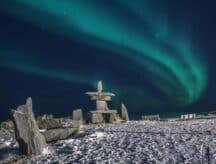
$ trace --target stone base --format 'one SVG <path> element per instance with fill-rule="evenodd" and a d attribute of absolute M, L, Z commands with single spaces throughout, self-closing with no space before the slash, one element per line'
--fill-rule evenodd
<path fill-rule="evenodd" d="M 88 115 L 87 122 L 90 123 L 96 124 L 105 123 L 112 123 L 116 122 L 118 117 L 117 116 L 117 111 L 115 110 L 109 110 L 107 111 L 90 111 Z"/>

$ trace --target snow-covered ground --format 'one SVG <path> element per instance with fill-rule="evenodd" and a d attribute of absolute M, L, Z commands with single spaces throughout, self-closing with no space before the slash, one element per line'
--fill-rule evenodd
<path fill-rule="evenodd" d="M 187 121 L 179 122 L 181 121 L 167 122 L 154 122 L 132 121 L 126 123 L 102 125 L 85 125 L 86 132 L 84 135 L 66 140 L 58 141 L 49 145 L 44 154 L 42 155 L 26 159 L 21 163 L 30 164 L 54 164 L 52 163 L 60 164 L 81 163 L 86 164 L 90 163 L 92 164 L 96 163 L 100 164 L 105 163 L 109 164 L 134 163 L 144 163 L 173 164 L 188 163 L 199 164 L 216 163 L 216 120 L 197 120 L 193 121 Z M 12 141 L 8 141 L 4 139 L 6 146 L 10 146 L 14 144 L 6 144 L 6 142 L 15 143 Z"/>

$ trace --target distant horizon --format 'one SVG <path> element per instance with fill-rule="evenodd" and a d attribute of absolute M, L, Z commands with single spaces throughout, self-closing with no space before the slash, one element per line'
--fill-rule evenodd
<path fill-rule="evenodd" d="M 135 114 L 131 114 L 130 108 L 129 110 L 128 108 L 129 117 L 131 121 L 133 121 L 142 120 L 142 116 L 152 115 L 156 115 L 158 114 L 162 119 L 173 118 L 180 118 L 181 115 L 186 114 L 194 114 L 192 113 L 199 114 L 208 114 L 209 112 L 213 112 L 214 110 L 199 111 L 199 112 L 192 111 L 182 112 L 184 111 L 178 112 L 172 112 L 162 113 L 156 112 L 150 113 L 152 112 L 147 112 L 139 113 L 139 115 Z M 48 112 L 42 112 L 37 110 L 38 107 L 35 107 L 34 104 L 34 99 L 33 102 L 33 112 L 36 117 L 41 116 L 46 114 L 50 115 L 51 113 L 54 117 L 55 118 L 64 118 L 71 117 L 72 119 L 72 114 L 73 110 L 80 109 L 82 109 L 84 117 L 85 120 L 89 111 L 96 110 L 96 105 L 93 101 L 91 104 L 91 106 L 95 106 L 95 110 L 94 108 L 91 108 L 91 110 L 79 108 L 75 108 L 72 110 L 68 112 L 70 113 L 65 112 L 61 113 L 57 112 L 56 114 L 55 110 L 53 113 L 52 111 Z M 16 110 L 18 106 L 26 104 L 24 100 L 23 103 L 9 109 L 8 110 L 8 114 L 4 117 L 0 116 L 0 121 L 4 121 L 11 120 L 10 111 L 12 109 Z M 119 108 L 115 108 L 117 111 L 119 115 L 121 115 L 121 111 L 120 106 L 119 104 Z M 111 107 L 110 103 L 109 105 L 108 103 L 109 107 Z M 110 108 L 113 109 L 114 109 L 114 108 Z"/>

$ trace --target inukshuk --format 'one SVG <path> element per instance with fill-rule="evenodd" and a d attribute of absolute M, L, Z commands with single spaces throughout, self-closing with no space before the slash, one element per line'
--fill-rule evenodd
<path fill-rule="evenodd" d="M 102 92 L 103 88 L 102 83 L 102 81 L 99 81 L 97 85 L 97 91 L 95 92 L 86 92 L 86 94 L 90 96 L 91 100 L 96 101 L 96 110 L 92 111 L 89 112 L 88 121 L 90 123 L 110 123 L 115 122 L 117 111 L 115 110 L 111 110 L 108 108 L 107 101 L 111 101 L 111 97 L 116 95 L 112 94 L 114 93 L 106 92 Z"/>

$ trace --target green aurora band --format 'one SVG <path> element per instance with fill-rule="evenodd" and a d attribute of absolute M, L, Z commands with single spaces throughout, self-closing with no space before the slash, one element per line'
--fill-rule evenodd
<path fill-rule="evenodd" d="M 92 1 L 76 0 L 52 0 L 52 2 L 45 0 L 4 0 L 1 6 L 2 11 L 38 26 L 46 29 L 61 35 L 76 38 L 84 42 L 113 52 L 136 63 L 141 68 L 148 71 L 151 75 L 150 80 L 155 87 L 165 95 L 170 98 L 175 107 L 185 107 L 197 101 L 205 89 L 207 81 L 205 65 L 201 61 L 199 54 L 192 48 L 192 44 L 183 32 L 179 29 L 177 33 L 174 28 L 169 25 L 168 20 L 161 13 L 153 12 L 150 1 L 138 1 L 136 2 L 128 0 L 117 0 L 116 4 L 122 8 L 126 8 L 140 22 L 139 27 L 135 24 L 129 23 L 127 15 L 115 8 L 96 0 Z M 81 76 L 64 73 L 60 71 L 53 71 L 45 69 L 40 69 L 35 66 L 33 70 L 24 62 L 11 64 L 11 60 L 4 55 L 5 50 L 2 47 L 2 55 L 7 62 L 0 63 L 3 66 L 30 73 L 80 83 L 90 83 L 91 78 L 86 75 Z M 150 100 L 151 104 L 164 104 L 153 98 L 152 93 L 147 92 L 147 90 L 141 90 L 137 88 L 125 86 L 126 90 L 141 92 L 143 99 Z M 112 87 L 117 90 L 119 86 L 113 82 Z M 12 52 L 11 54 L 17 54 Z"/>

